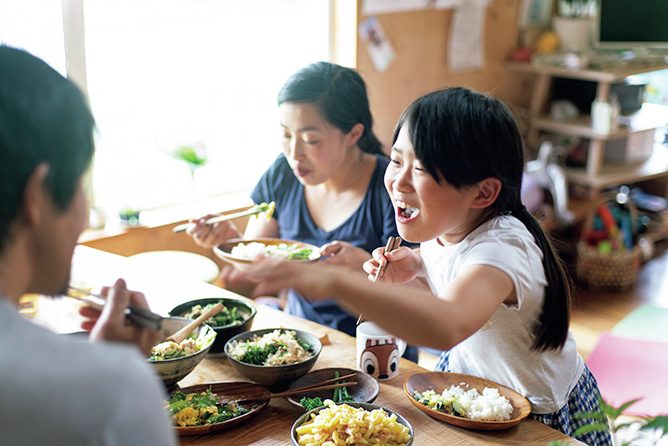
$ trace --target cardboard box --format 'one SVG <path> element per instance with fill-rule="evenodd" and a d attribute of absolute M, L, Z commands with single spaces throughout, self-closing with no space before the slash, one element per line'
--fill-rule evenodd
<path fill-rule="evenodd" d="M 605 147 L 605 155 L 604 159 L 606 163 L 615 164 L 635 164 L 640 163 L 646 160 L 651 156 L 655 142 L 656 128 L 632 133 L 628 137 L 614 140 L 607 141 Z"/>

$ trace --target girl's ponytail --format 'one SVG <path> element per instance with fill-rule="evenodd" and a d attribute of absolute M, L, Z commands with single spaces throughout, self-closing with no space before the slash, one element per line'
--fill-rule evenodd
<path fill-rule="evenodd" d="M 544 268 L 547 284 L 545 288 L 542 310 L 538 321 L 534 329 L 535 338 L 533 348 L 539 350 L 560 349 L 566 341 L 568 333 L 571 299 L 571 284 L 563 265 L 553 245 L 538 222 L 527 210 L 524 206 L 521 206 L 510 214 L 521 221 L 533 236 L 537 245 L 543 253 L 542 263 Z"/>

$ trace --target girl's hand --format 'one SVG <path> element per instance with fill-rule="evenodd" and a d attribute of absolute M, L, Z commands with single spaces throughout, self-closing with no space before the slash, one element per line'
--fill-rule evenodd
<path fill-rule="evenodd" d="M 347 242 L 341 241 L 334 241 L 321 246 L 321 256 L 324 257 L 324 262 L 328 264 L 345 266 L 357 270 L 359 270 L 364 262 L 369 259 L 369 253 L 363 249 L 355 246 Z"/>
<path fill-rule="evenodd" d="M 207 224 L 205 221 L 214 216 L 210 214 L 195 220 L 191 220 L 192 226 L 187 229 L 187 234 L 191 236 L 197 245 L 207 248 L 212 248 L 220 244 L 227 239 L 236 238 L 240 238 L 241 234 L 233 223 L 229 221 Z"/>
<path fill-rule="evenodd" d="M 274 294 L 278 290 L 293 288 L 310 300 L 320 300 L 330 298 L 332 294 L 333 285 L 337 279 L 339 273 L 350 274 L 341 268 L 337 268 L 326 265 L 322 262 L 307 264 L 287 261 L 271 258 L 265 258 L 253 264 L 249 269 L 237 272 L 240 276 L 259 283 L 255 291 L 256 295 Z"/>
<path fill-rule="evenodd" d="M 418 277 L 422 269 L 422 263 L 419 255 L 410 248 L 406 247 L 401 247 L 390 252 L 384 252 L 385 247 L 379 247 L 374 250 L 372 254 L 372 258 L 363 264 L 364 271 L 367 272 L 369 280 L 373 280 L 377 272 L 378 268 L 382 265 L 386 265 L 378 280 L 382 280 L 386 282 L 400 284 L 409 282 Z"/>
<path fill-rule="evenodd" d="M 118 279 L 112 287 L 102 287 L 101 294 L 109 300 L 101 312 L 90 307 L 82 307 L 79 312 L 86 319 L 81 325 L 84 330 L 92 330 L 90 336 L 92 340 L 101 340 L 134 343 L 144 355 L 148 356 L 152 347 L 159 341 L 160 332 L 136 326 L 128 323 L 125 318 L 125 310 L 128 305 L 149 309 L 148 305 L 144 295 L 138 292 L 128 290 L 124 279 Z"/>

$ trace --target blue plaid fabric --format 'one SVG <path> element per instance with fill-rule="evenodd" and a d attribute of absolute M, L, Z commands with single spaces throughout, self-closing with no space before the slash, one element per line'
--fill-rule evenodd
<path fill-rule="evenodd" d="M 592 423 L 590 419 L 575 419 L 574 414 L 585 412 L 601 412 L 599 401 L 600 395 L 596 380 L 586 365 L 578 382 L 570 394 L 567 404 L 558 411 L 547 414 L 531 414 L 532 418 L 568 435 L 573 437 L 573 432 L 581 426 Z M 591 432 L 574 438 L 590 446 L 614 446 L 609 432 Z M 443 351 L 436 366 L 436 370 L 443 371 L 449 371 L 449 351 Z"/>

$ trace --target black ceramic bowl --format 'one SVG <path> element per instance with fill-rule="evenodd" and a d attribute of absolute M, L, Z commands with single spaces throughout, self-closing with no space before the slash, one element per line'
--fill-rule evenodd
<path fill-rule="evenodd" d="M 168 313 L 172 316 L 183 317 L 192 307 L 199 304 L 203 306 L 208 304 L 221 302 L 226 307 L 234 307 L 238 308 L 238 312 L 244 316 L 245 321 L 223 326 L 216 326 L 207 322 L 213 329 L 216 333 L 216 338 L 210 350 L 211 353 L 218 353 L 222 352 L 227 341 L 238 334 L 248 331 L 252 327 L 253 321 L 257 311 L 253 304 L 239 299 L 225 298 L 222 297 L 218 298 L 203 298 L 190 301 L 181 304 L 177 306 Z"/>
<path fill-rule="evenodd" d="M 281 328 L 271 328 L 244 332 L 230 339 L 225 345 L 225 352 L 232 365 L 238 372 L 254 382 L 262 385 L 271 386 L 279 386 L 287 384 L 299 378 L 309 372 L 314 365 L 322 349 L 322 345 L 319 339 L 315 336 L 311 334 L 300 330 Z M 270 366 L 255 365 L 242 362 L 232 357 L 231 353 L 234 343 L 247 341 L 256 336 L 262 336 L 277 329 L 285 331 L 295 331 L 296 337 L 308 343 L 311 347 L 312 356 L 300 362 L 286 365 Z"/>
<path fill-rule="evenodd" d="M 383 407 L 377 405 L 366 403 L 354 402 L 356 403 L 345 403 L 354 408 L 362 408 L 368 411 L 376 409 L 382 409 L 389 415 L 395 414 L 397 418 L 396 421 L 401 424 L 407 427 L 409 431 L 410 438 L 404 446 L 409 446 L 413 444 L 414 435 L 414 431 L 411 425 L 403 416 L 398 413 Z M 300 446 L 297 434 L 297 429 L 306 422 L 311 419 L 311 415 L 319 413 L 322 410 L 327 408 L 325 406 L 321 406 L 305 413 L 296 420 L 291 429 L 291 436 L 292 444 L 296 446 Z"/>
<path fill-rule="evenodd" d="M 211 333 L 212 329 L 206 324 L 202 324 L 196 330 L 197 336 L 206 337 L 207 341 L 200 350 L 190 355 L 178 358 L 159 360 L 155 360 L 147 359 L 163 382 L 166 387 L 170 388 L 187 375 L 204 359 L 215 339 L 215 334 Z M 189 319 L 178 317 L 171 317 L 163 320 L 161 332 L 161 340 L 171 335 L 191 322 Z M 208 339 L 209 334 L 214 336 L 214 338 Z"/>

